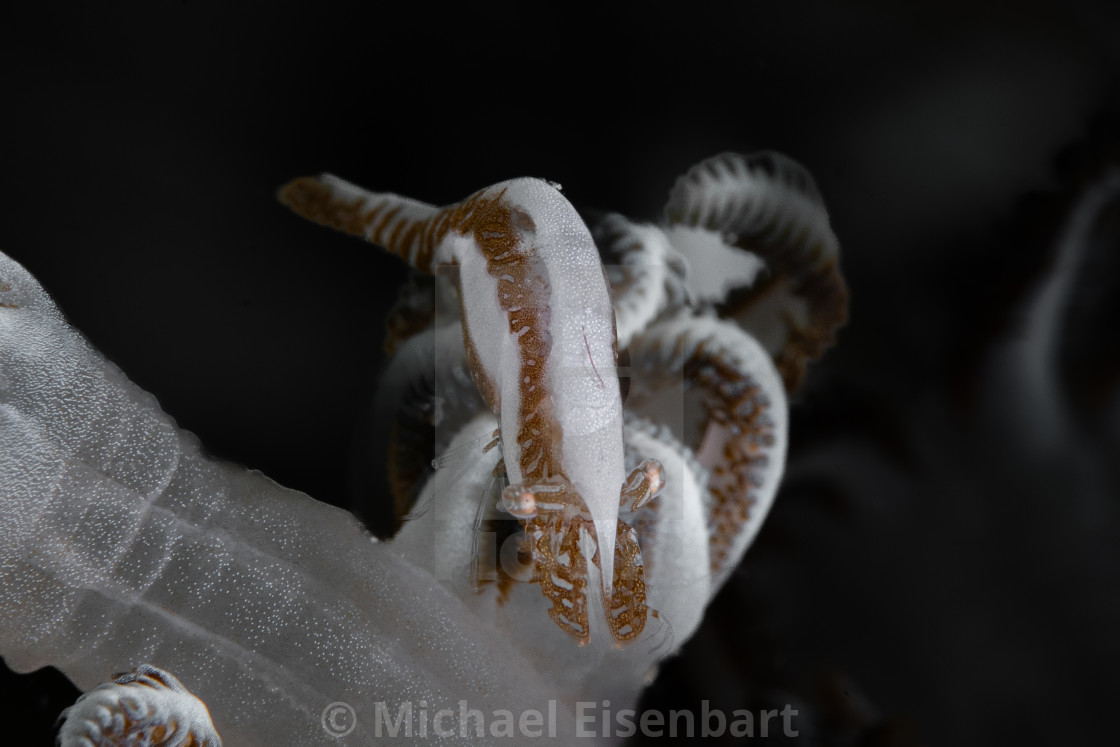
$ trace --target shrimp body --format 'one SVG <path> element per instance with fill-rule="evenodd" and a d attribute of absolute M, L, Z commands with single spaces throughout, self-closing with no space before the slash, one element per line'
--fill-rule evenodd
<path fill-rule="evenodd" d="M 400 256 L 421 272 L 433 274 L 438 266 L 452 264 L 459 268 L 464 347 L 472 375 L 486 403 L 499 419 L 502 453 L 510 485 L 503 492 L 503 503 L 526 526 L 543 593 L 552 601 L 551 618 L 583 642 L 589 639 L 588 581 L 598 576 L 609 625 L 616 638 L 626 641 L 640 633 L 646 612 L 640 557 L 633 531 L 618 519 L 620 501 L 634 500 L 639 484 L 648 498 L 652 481 L 625 474 L 615 323 L 609 290 L 595 242 L 578 213 L 554 186 L 535 178 L 514 179 L 483 189 L 461 202 L 441 209 L 394 195 L 370 193 L 330 175 L 295 180 L 281 191 L 280 199 L 305 217 L 361 236 Z"/>

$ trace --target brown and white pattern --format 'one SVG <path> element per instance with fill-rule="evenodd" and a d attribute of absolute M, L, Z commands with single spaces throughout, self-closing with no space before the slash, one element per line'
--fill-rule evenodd
<path fill-rule="evenodd" d="M 150 665 L 141 665 L 131 672 L 120 675 L 84 694 L 69 708 L 62 713 L 58 742 L 61 747 L 221 747 L 222 742 L 212 723 L 206 705 L 196 697 L 175 677 L 166 671 Z"/>
<path fill-rule="evenodd" d="M 813 178 L 804 167 L 780 153 L 766 152 L 750 155 L 726 153 L 702 161 L 678 179 L 663 213 L 671 236 L 687 254 L 698 235 L 681 229 L 699 229 L 729 246 L 755 254 L 765 262 L 766 276 L 761 282 L 747 284 L 728 302 L 728 311 L 758 336 L 774 355 L 788 389 L 795 389 L 803 380 L 808 362 L 818 359 L 835 340 L 835 332 L 847 319 L 847 288 L 839 268 L 839 244 L 829 225 L 827 210 Z"/>
<path fill-rule="evenodd" d="M 846 290 L 838 269 L 838 247 L 814 181 L 802 167 L 780 154 L 723 155 L 699 163 L 680 178 L 670 194 L 662 227 L 607 213 L 591 230 L 598 252 L 591 257 L 586 227 L 554 228 L 575 214 L 555 189 L 536 180 L 516 180 L 479 191 L 459 204 L 440 209 L 395 195 L 368 192 L 329 175 L 296 180 L 280 191 L 280 199 L 301 215 L 381 245 L 427 275 L 443 264 L 459 265 L 462 355 L 449 357 L 457 371 L 468 370 L 488 408 L 498 416 L 508 485 L 498 503 L 522 523 L 519 553 L 530 557 L 552 621 L 583 644 L 593 637 L 589 578 L 601 574 L 603 614 L 613 638 L 622 643 L 641 636 L 649 610 L 639 531 L 603 510 L 604 498 L 589 499 L 588 482 L 570 474 L 607 455 L 615 464 L 594 474 L 627 503 L 627 490 L 657 494 L 637 465 L 620 487 L 618 391 L 633 388 L 635 411 L 658 417 L 667 397 L 694 414 L 678 419 L 697 421 L 692 439 L 680 433 L 708 478 L 702 489 L 711 582 L 717 588 L 753 539 L 773 499 L 783 469 L 786 440 L 786 391 L 800 384 L 808 361 L 820 356 L 846 316 Z M 419 494 L 432 454 L 413 454 L 417 431 L 437 424 L 453 433 L 478 407 L 441 420 L 436 408 L 423 402 L 398 409 L 390 462 L 398 508 L 403 514 Z M 455 343 L 445 328 L 436 338 L 420 331 L 417 346 L 398 338 L 426 315 L 408 298 L 392 344 L 401 351 L 390 370 L 395 380 L 464 378 L 416 351 Z M 594 315 L 573 319 L 564 309 L 587 304 L 587 296 L 569 300 L 569 289 L 591 286 L 601 256 L 614 307 L 606 308 L 596 287 Z M 579 406 L 579 398 L 595 396 L 609 390 L 609 438 L 577 439 L 568 431 L 596 429 L 582 421 L 596 410 Z M 717 319 L 710 309 L 730 297 L 722 309 L 735 315 L 762 343 L 734 322 Z M 578 396 L 565 399 L 562 390 L 575 379 Z M 704 396 L 694 403 L 685 392 L 694 388 Z M 615 370 L 620 345 L 626 367 Z M 507 338 L 484 332 L 500 327 Z"/>
<path fill-rule="evenodd" d="M 225 739 L 241 744 L 312 744 L 325 737 L 320 715 L 340 701 L 353 707 L 355 744 L 374 740 L 380 703 L 414 697 L 438 710 L 471 693 L 483 711 L 541 709 L 558 702 L 557 736 L 573 736 L 575 702 L 610 699 L 618 708 L 633 704 L 653 671 L 692 635 L 719 584 L 737 564 L 762 520 L 780 477 L 786 440 L 785 397 L 771 354 L 752 340 L 765 332 L 716 317 L 729 287 L 699 288 L 713 275 L 739 283 L 779 271 L 774 258 L 748 256 L 734 243 L 705 254 L 667 228 L 614 221 L 599 231 L 602 247 L 555 187 L 532 178 L 504 182 L 443 210 L 325 178 L 300 182 L 282 195 L 303 213 L 384 244 L 425 272 L 451 264 L 459 270 L 459 318 L 451 327 L 420 331 L 415 323 L 399 325 L 395 386 L 430 375 L 456 403 L 403 401 L 411 414 L 401 433 L 428 419 L 448 433 L 433 472 L 415 468 L 432 454 L 411 454 L 397 481 L 416 481 L 401 497 L 410 517 L 390 542 L 375 542 L 349 514 L 286 489 L 257 473 L 216 460 L 70 326 L 27 270 L 0 254 L 0 567 L 0 655 L 17 672 L 55 665 L 83 689 L 97 688 L 106 674 L 149 661 L 166 662 L 206 703 Z M 782 207 L 789 191 L 766 191 L 764 179 L 756 198 Z M 442 355 L 399 360 L 426 340 Z M 616 319 L 627 331 L 628 349 L 617 350 Z M 811 270 L 822 265 L 810 251 L 796 256 Z M 810 297 L 805 308 L 825 307 L 836 299 Z M 137 719 L 120 715 L 121 734 Z M 401 437 L 397 453 L 414 448 Z"/>
<path fill-rule="evenodd" d="M 590 640 L 587 599 L 590 577 L 599 577 L 609 630 L 622 642 L 640 634 L 646 617 L 640 555 L 628 526 L 619 524 L 617 513 L 623 481 L 622 410 L 616 370 L 617 353 L 613 311 L 595 244 L 576 212 L 551 184 L 531 179 L 513 180 L 478 192 L 457 204 L 439 210 L 398 196 L 368 193 L 331 176 L 297 179 L 279 192 L 280 199 L 301 215 L 385 246 L 420 272 L 432 275 L 440 264 L 459 266 L 463 347 L 470 372 L 488 408 L 500 418 L 505 469 L 522 505 L 541 504 L 541 511 L 525 510 L 525 527 L 535 538 L 531 546 L 542 594 L 551 601 L 551 618 L 582 642 Z"/>

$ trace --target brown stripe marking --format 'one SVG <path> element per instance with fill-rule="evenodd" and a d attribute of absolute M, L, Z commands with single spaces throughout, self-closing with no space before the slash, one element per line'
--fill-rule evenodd
<path fill-rule="evenodd" d="M 434 232 L 440 238 L 449 230 L 472 235 L 487 262 L 487 273 L 498 282 L 498 303 L 507 315 L 510 334 L 519 334 L 521 362 L 518 374 L 520 395 L 517 441 L 521 448 L 519 464 L 524 484 L 567 478 L 562 469 L 561 433 L 544 380 L 551 348 L 548 278 L 543 275 L 534 247 L 523 245 L 523 235 L 536 229 L 529 215 L 503 203 L 504 191 L 489 200 L 478 193 L 455 208 L 444 230 Z M 581 528 L 597 539 L 594 524 L 586 517 L 587 509 L 580 495 L 568 489 L 559 497 L 569 508 L 551 515 L 548 511 L 523 523 L 527 533 L 535 539 L 532 548 L 542 594 L 552 603 L 548 613 L 555 623 L 582 643 L 590 641 L 587 599 L 588 567 L 578 545 Z M 613 594 L 607 602 L 607 621 L 614 638 L 628 642 L 642 633 L 647 617 L 645 585 L 640 549 L 632 529 L 622 521 L 617 524 Z M 477 356 L 473 343 L 465 334 L 469 356 Z M 472 371 L 483 370 L 472 360 Z M 598 551 L 592 562 L 599 567 Z"/>
<path fill-rule="evenodd" d="M 16 309 L 20 307 L 13 302 L 4 301 L 3 299 L 0 299 L 0 308 Z M 11 292 L 11 285 L 7 282 L 2 282 L 0 285 L 0 293 Z"/>
<path fill-rule="evenodd" d="M 343 232 L 365 238 L 399 256 L 420 271 L 432 274 L 431 260 L 434 246 L 425 251 L 425 246 L 417 246 L 417 240 L 423 236 L 422 229 L 432 218 L 417 220 L 399 217 L 406 206 L 401 197 L 390 194 L 367 194 L 349 198 L 341 196 L 331 185 L 316 177 L 301 177 L 287 184 L 278 192 L 278 199 L 300 216 Z M 377 199 L 371 204 L 367 201 L 371 196 Z"/>
<path fill-rule="evenodd" d="M 519 465 L 527 483 L 564 476 L 558 447 L 561 435 L 544 382 L 551 347 L 549 289 L 534 247 L 523 243 L 523 235 L 536 230 L 530 215 L 510 206 L 504 200 L 505 190 L 492 195 L 486 188 L 422 221 L 396 220 L 403 207 L 396 195 L 379 195 L 374 205 L 367 205 L 367 197 L 344 198 L 319 178 L 305 177 L 290 182 L 279 193 L 280 200 L 299 215 L 350 234 L 366 237 L 405 259 L 418 269 L 431 275 L 436 250 L 450 231 L 473 238 L 485 259 L 488 273 L 499 283 L 498 305 L 506 312 L 510 333 L 519 335 L 521 362 L 519 373 L 520 401 L 516 439 L 523 446 Z M 477 349 L 465 331 L 467 354 L 478 385 L 492 411 L 500 414 L 500 400 L 492 382 L 486 382 Z"/>
<path fill-rule="evenodd" d="M 498 291 L 497 303 L 506 314 L 510 334 L 517 335 L 521 362 L 518 372 L 519 402 L 516 441 L 521 447 L 519 465 L 525 484 L 564 477 L 560 448 L 561 430 L 555 416 L 545 379 L 552 342 L 549 327 L 551 318 L 550 289 L 534 247 L 523 241 L 523 235 L 536 230 L 531 217 L 523 211 L 508 206 L 504 199 L 504 190 L 491 197 L 483 190 L 456 206 L 444 210 L 450 215 L 446 221 L 440 216 L 435 220 L 442 226 L 432 233 L 437 245 L 449 230 L 472 237 L 485 259 L 488 274 L 496 280 Z M 474 343 L 466 336 L 469 356 Z M 475 359 L 471 369 L 481 370 Z"/>
<path fill-rule="evenodd" d="M 809 323 L 803 327 L 788 319 L 782 319 L 789 331 L 786 343 L 774 358 L 787 390 L 793 392 L 802 383 L 808 363 L 821 357 L 835 342 L 837 329 L 847 321 L 848 291 L 835 256 L 826 256 L 822 242 L 806 246 L 811 231 L 802 223 L 788 225 L 776 236 L 772 221 L 746 234 L 740 232 L 734 246 L 754 253 L 766 261 L 773 281 L 783 279 L 793 293 L 809 301 Z M 740 164 L 749 173 L 759 168 L 769 179 L 809 200 L 826 212 L 825 205 L 809 172 L 799 164 L 772 152 L 748 156 L 723 154 L 697 164 L 682 177 L 702 193 L 707 191 L 707 182 L 723 183 L 727 178 L 723 168 L 734 172 Z M 682 208 L 672 210 L 677 190 L 675 186 L 667 209 L 669 222 L 702 227 L 722 235 L 742 222 L 742 216 L 757 206 L 753 200 L 743 198 L 714 206 L 707 199 L 696 205 L 686 214 Z M 768 283 L 761 283 L 745 292 L 722 309 L 722 316 L 733 315 L 750 306 L 758 296 L 765 294 Z M 778 161 L 789 161 L 785 180 L 779 180 L 780 167 Z"/>
<path fill-rule="evenodd" d="M 644 573 L 644 566 L 636 533 L 626 522 L 619 520 L 616 531 L 614 585 L 613 594 L 608 602 L 607 619 L 613 635 L 619 641 L 629 641 L 639 636 L 644 629 L 648 611 Z"/>
<path fill-rule="evenodd" d="M 532 553 L 536 568 L 536 578 L 544 595 L 552 604 L 548 614 L 557 625 L 585 645 L 590 639 L 588 604 L 588 564 L 579 547 L 580 530 L 586 531 L 596 538 L 594 523 L 577 510 L 584 504 L 577 494 L 569 491 L 559 498 L 577 511 L 542 511 L 534 518 L 522 522 L 527 535 L 533 540 Z M 644 629 L 648 613 L 644 566 L 636 534 L 625 521 L 617 522 L 616 535 L 613 592 L 609 599 L 605 599 L 607 623 L 615 640 L 626 642 L 637 638 Z M 597 548 L 591 564 L 601 568 L 601 559 Z"/>
<path fill-rule="evenodd" d="M 809 303 L 809 322 L 803 327 L 790 318 L 783 320 L 788 330 L 787 341 L 774 359 L 788 392 L 795 391 L 803 381 L 808 363 L 817 360 L 835 343 L 837 330 L 846 323 L 848 314 L 848 290 L 836 257 L 820 260 L 821 247 L 815 247 L 806 253 L 800 245 L 791 242 L 765 243 L 741 238 L 736 244 L 739 248 L 755 253 L 766 261 L 772 273 L 767 282 L 749 290 L 741 302 L 724 309 L 724 314 L 736 314 L 750 306 L 754 299 L 764 295 L 771 284 L 780 280 L 787 283 L 792 294 L 806 299 Z"/>
<path fill-rule="evenodd" d="M 519 401 L 516 442 L 520 447 L 519 465 L 524 484 L 568 481 L 562 467 L 561 432 L 545 380 L 552 345 L 550 295 L 547 275 L 534 247 L 523 239 L 537 229 L 529 214 L 504 202 L 505 190 L 491 195 L 488 187 L 422 221 L 400 221 L 386 237 L 384 232 L 402 208 L 398 204 L 381 216 L 380 211 L 396 197 L 389 195 L 369 209 L 363 199 L 343 200 L 319 179 L 297 179 L 282 190 L 279 197 L 297 213 L 315 221 L 377 242 L 421 271 L 432 274 L 435 251 L 450 231 L 473 238 L 486 262 L 487 273 L 497 281 L 499 307 L 506 313 L 509 332 L 517 336 L 521 363 L 518 372 Z M 543 513 L 522 523 L 532 540 L 532 551 L 542 592 L 552 604 L 549 614 L 556 624 L 585 644 L 589 640 L 587 559 L 579 552 L 580 529 L 597 536 L 582 498 L 570 489 L 549 498 L 563 501 L 565 510 Z M 619 521 L 615 549 L 614 595 L 608 602 L 608 624 L 619 641 L 631 640 L 643 631 L 647 613 L 644 573 L 636 537 L 628 525 Z M 464 342 L 472 374 L 486 403 L 500 416 L 500 394 L 486 375 L 474 343 L 464 327 Z M 599 564 L 598 552 L 592 562 Z"/>
<path fill-rule="evenodd" d="M 435 251 L 450 231 L 473 238 L 486 262 L 487 273 L 498 282 L 498 305 L 506 312 L 510 334 L 518 335 L 521 363 L 518 373 L 520 394 L 516 440 L 522 447 L 519 465 L 526 483 L 564 477 L 559 449 L 561 433 L 544 380 L 551 348 L 549 286 L 534 247 L 522 240 L 524 235 L 537 230 L 529 214 L 506 203 L 505 190 L 492 194 L 488 187 L 422 221 L 394 220 L 403 207 L 396 195 L 379 195 L 374 205 L 368 205 L 366 197 L 344 198 L 319 178 L 305 177 L 290 182 L 279 193 L 280 200 L 298 214 L 325 225 L 382 244 L 387 250 L 410 261 L 417 269 L 431 274 Z M 500 415 L 500 399 L 491 382 L 485 381 L 479 355 L 466 331 L 464 337 L 472 371 L 489 406 Z"/>
<path fill-rule="evenodd" d="M 363 199 L 344 200 L 336 196 L 332 188 L 316 177 L 301 177 L 285 185 L 278 194 L 278 199 L 298 214 L 313 221 L 350 234 L 364 237 L 372 216 L 380 207 L 366 208 Z"/>
<path fill-rule="evenodd" d="M 769 461 L 766 451 L 773 445 L 775 439 L 768 411 L 770 406 L 761 389 L 748 374 L 723 361 L 705 354 L 701 345 L 684 366 L 685 379 L 694 381 L 709 393 L 704 407 L 709 411 L 705 430 L 714 423 L 737 432 L 724 442 L 722 460 L 712 467 L 709 489 L 713 500 L 709 520 L 711 568 L 717 574 L 726 564 L 734 540 L 750 517 L 751 508 L 755 503 L 754 490 L 759 487 L 751 475 L 767 468 Z"/>
<path fill-rule="evenodd" d="M 588 573 L 587 560 L 579 549 L 580 528 L 593 533 L 594 527 L 590 520 L 579 515 L 567 520 L 562 511 L 552 515 L 541 515 L 525 522 L 526 532 L 534 539 L 533 556 L 537 569 L 537 578 L 544 596 L 553 602 L 548 614 L 558 626 L 584 644 L 590 640 L 589 618 L 587 600 Z"/>
<path fill-rule="evenodd" d="M 519 401 L 517 443 L 521 446 L 520 464 L 524 484 L 567 478 L 562 469 L 561 432 L 544 379 L 551 346 L 548 278 L 543 276 L 534 248 L 522 244 L 523 233 L 536 230 L 529 215 L 502 203 L 503 191 L 490 201 L 475 195 L 478 200 L 470 215 L 450 220 L 451 227 L 465 234 L 471 231 L 487 262 L 488 273 L 498 281 L 498 303 L 507 314 L 511 334 L 520 334 Z M 556 624 L 584 644 L 590 640 L 587 598 L 588 572 L 587 561 L 579 551 L 579 530 L 584 529 L 598 542 L 594 524 L 586 518 L 587 508 L 579 494 L 567 489 L 560 495 L 568 510 L 553 513 L 545 512 L 523 523 L 528 534 L 534 538 L 533 555 L 542 592 L 552 605 L 548 613 Z M 607 602 L 607 621 L 613 636 L 620 641 L 630 641 L 643 631 L 648 611 L 640 550 L 632 529 L 621 520 L 617 525 L 613 594 Z M 599 567 L 598 551 L 592 562 Z M 468 349 L 474 349 L 468 337 Z"/>

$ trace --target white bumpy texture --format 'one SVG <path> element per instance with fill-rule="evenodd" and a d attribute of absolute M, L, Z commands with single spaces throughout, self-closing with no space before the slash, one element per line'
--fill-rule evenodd
<path fill-rule="evenodd" d="M 18 264 L 0 253 L 0 655 L 18 672 L 55 665 L 85 691 L 144 662 L 168 669 L 208 705 L 216 728 L 228 745 L 372 744 L 379 701 L 395 719 L 401 702 L 425 700 L 430 710 L 457 708 L 460 698 L 487 714 L 497 709 L 546 711 L 551 692 L 539 670 L 428 573 L 368 536 L 349 514 L 282 487 L 257 472 L 207 458 L 192 435 L 178 429 L 150 395 L 142 392 L 70 327 L 38 283 Z M 357 728 L 341 741 L 330 736 L 320 721 L 325 707 L 340 700 L 356 709 Z M 558 735 L 573 734 L 572 709 L 557 708 Z M 463 741 L 482 743 L 471 728 Z"/>
<path fill-rule="evenodd" d="M 655 673 L 658 661 L 675 653 L 695 631 L 713 591 L 710 578 L 706 517 L 702 502 L 702 478 L 680 444 L 664 442 L 633 422 L 626 427 L 627 443 L 632 446 L 626 469 L 636 468 L 639 457 L 660 459 L 667 477 L 664 493 L 638 512 L 624 515 L 637 529 L 647 575 L 648 604 L 656 613 L 637 640 L 619 647 L 603 626 L 594 627 L 589 645 L 577 646 L 569 634 L 547 620 L 548 603 L 535 584 L 515 583 L 503 590 L 494 582 L 475 588 L 471 570 L 478 542 L 491 546 L 506 573 L 517 569 L 517 535 L 502 541 L 492 535 L 477 536 L 475 516 L 481 499 L 489 519 L 500 516 L 493 508 L 492 472 L 499 455 L 493 450 L 480 458 L 471 446 L 485 440 L 495 427 L 494 417 L 484 414 L 465 426 L 452 442 L 447 455 L 453 455 L 425 486 L 416 509 L 417 518 L 405 524 L 391 545 L 417 565 L 427 569 L 468 604 L 472 612 L 516 646 L 538 670 L 547 671 L 556 696 L 565 702 L 609 700 L 619 708 L 630 707 Z"/>
<path fill-rule="evenodd" d="M 104 745 L 136 747 L 222 747 L 222 743 L 211 722 L 206 706 L 169 673 L 149 665 L 142 665 L 135 670 L 99 686 L 82 696 L 62 714 L 63 723 L 59 731 L 58 742 L 59 747 L 100 747 Z"/>

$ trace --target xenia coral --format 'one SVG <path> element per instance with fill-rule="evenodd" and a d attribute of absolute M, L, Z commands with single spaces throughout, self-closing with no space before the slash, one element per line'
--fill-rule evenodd
<path fill-rule="evenodd" d="M 660 226 L 606 214 L 589 228 L 556 186 L 533 178 L 505 181 L 442 210 L 396 195 L 368 192 L 330 176 L 295 180 L 280 195 L 297 213 L 380 244 L 423 273 L 447 276 L 401 304 L 390 325 L 393 356 L 383 386 L 391 395 L 393 500 L 407 520 L 392 541 L 377 542 L 351 515 L 280 486 L 256 472 L 211 459 L 160 408 L 71 328 L 34 277 L 0 254 L 0 654 L 18 671 L 54 665 L 87 691 L 120 670 L 136 672 L 83 702 L 104 716 L 146 676 L 177 696 L 148 711 L 194 724 L 193 693 L 208 705 L 218 732 L 231 744 L 369 743 L 404 702 L 434 712 L 468 705 L 484 713 L 550 713 L 549 733 L 562 742 L 575 738 L 574 702 L 610 699 L 617 709 L 632 705 L 662 659 L 673 654 L 698 626 L 705 606 L 751 544 L 778 489 L 787 444 L 787 387 L 795 387 L 845 319 L 847 295 L 824 205 L 807 171 L 782 155 L 720 155 L 695 166 L 675 185 Z M 353 710 L 350 731 L 332 733 L 326 714 L 339 703 Z M 474 730 L 428 733 L 415 739 L 482 741 Z M 78 705 L 63 731 L 64 744 L 79 744 L 76 725 Z M 434 430 L 439 458 L 414 446 Z"/>

